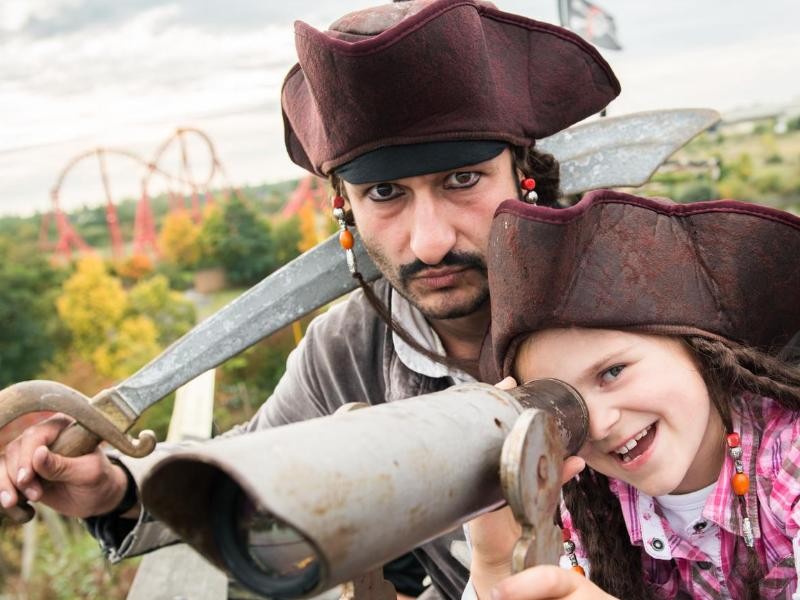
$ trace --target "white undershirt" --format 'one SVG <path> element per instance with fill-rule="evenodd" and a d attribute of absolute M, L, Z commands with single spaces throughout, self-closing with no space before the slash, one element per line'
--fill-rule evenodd
<path fill-rule="evenodd" d="M 654 498 L 674 533 L 705 553 L 713 564 L 717 567 L 721 566 L 721 541 L 719 527 L 714 523 L 704 517 L 702 513 L 708 498 L 717 485 L 715 481 L 710 485 L 697 491 L 685 494 L 659 496 Z"/>

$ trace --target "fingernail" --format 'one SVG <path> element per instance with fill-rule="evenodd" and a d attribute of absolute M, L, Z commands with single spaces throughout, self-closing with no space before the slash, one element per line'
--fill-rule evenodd
<path fill-rule="evenodd" d="M 498 589 L 496 588 L 492 588 L 490 593 L 491 597 L 492 600 L 500 600 L 502 599 L 502 595 Z"/>
<path fill-rule="evenodd" d="M 32 487 L 28 488 L 24 491 L 25 495 L 28 500 L 35 501 L 37 500 L 39 495 L 39 491 L 36 489 Z"/>
<path fill-rule="evenodd" d="M 27 470 L 24 468 L 20 468 L 18 472 L 17 479 L 17 483 L 22 483 L 24 479 L 27 475 Z"/>
<path fill-rule="evenodd" d="M 2 491 L 1 493 L 0 491 L 0 503 L 4 508 L 8 508 L 11 504 L 11 495 L 10 493 L 6 491 Z"/>

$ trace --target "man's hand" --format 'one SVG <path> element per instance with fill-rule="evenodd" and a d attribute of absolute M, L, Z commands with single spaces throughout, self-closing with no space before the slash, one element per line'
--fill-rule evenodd
<path fill-rule="evenodd" d="M 4 456 L 0 457 L 0 504 L 6 508 L 17 504 L 21 496 L 29 501 L 40 502 L 65 515 L 83 518 L 108 513 L 118 506 L 125 494 L 128 484 L 126 474 L 122 468 L 113 464 L 99 448 L 90 454 L 70 459 L 52 452 L 47 448 L 72 421 L 64 415 L 57 415 L 39 424 L 32 426 L 6 447 Z M 137 507 L 124 516 L 134 518 L 138 512 Z"/>
<path fill-rule="evenodd" d="M 568 569 L 550 565 L 543 565 L 530 568 L 497 584 L 491 591 L 491 600 L 612 600 L 613 598 L 586 578 Z"/>

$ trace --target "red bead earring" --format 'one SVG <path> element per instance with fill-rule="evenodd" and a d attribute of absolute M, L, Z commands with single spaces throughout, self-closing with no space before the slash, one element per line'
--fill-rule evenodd
<path fill-rule="evenodd" d="M 523 200 L 530 204 L 536 204 L 538 200 L 538 194 L 534 191 L 536 186 L 536 182 L 534 178 L 529 177 L 524 179 L 520 183 L 521 187 L 523 191 Z"/>

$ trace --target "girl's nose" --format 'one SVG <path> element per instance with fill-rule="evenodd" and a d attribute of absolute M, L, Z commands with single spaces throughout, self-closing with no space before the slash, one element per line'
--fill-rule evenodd
<path fill-rule="evenodd" d="M 587 404 L 589 412 L 589 439 L 592 441 L 599 441 L 606 438 L 620 419 L 621 411 L 617 408 L 608 405 L 601 402 L 592 402 L 587 398 Z"/>

